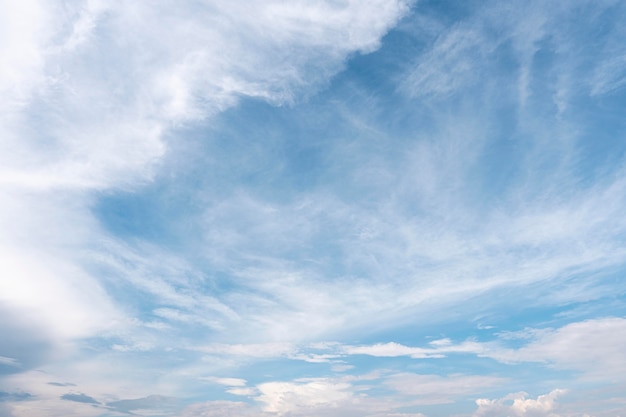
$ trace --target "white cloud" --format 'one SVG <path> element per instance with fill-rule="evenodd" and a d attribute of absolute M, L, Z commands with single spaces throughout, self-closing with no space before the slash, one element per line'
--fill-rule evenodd
<path fill-rule="evenodd" d="M 13 190 L 0 189 L 3 204 L 0 210 L 0 228 L 4 231 L 0 237 L 0 266 L 3 272 L 0 282 L 0 302 L 7 308 L 15 312 L 16 317 L 27 317 L 32 321 L 42 324 L 44 335 L 65 338 L 81 337 L 106 330 L 117 323 L 122 316 L 108 297 L 102 285 L 82 268 L 80 262 L 84 252 L 83 244 L 97 227 L 84 208 L 85 200 L 72 194 L 60 193 L 49 195 L 36 193 L 26 194 Z M 62 203 L 67 198 L 68 204 Z"/>
<path fill-rule="evenodd" d="M 324 363 L 333 362 L 333 360 L 342 356 L 338 354 L 329 354 L 307 353 L 299 353 L 289 356 L 290 359 L 300 360 L 311 363 Z"/>
<path fill-rule="evenodd" d="M 331 366 L 331 370 L 334 372 L 345 372 L 350 370 L 354 368 L 354 366 L 352 365 L 337 363 Z"/>
<path fill-rule="evenodd" d="M 473 417 L 499 417 L 505 415 L 511 417 L 558 417 L 561 415 L 556 413 L 557 407 L 556 399 L 566 391 L 557 389 L 547 394 L 538 396 L 537 399 L 527 398 L 527 394 L 523 392 L 514 394 L 510 394 L 498 400 L 478 399 L 476 402 L 478 409 L 474 412 Z"/>
<path fill-rule="evenodd" d="M 1 5 L 3 11 L 0 15 L 0 54 L 4 57 L 0 62 L 0 94 L 5 98 L 0 105 L 0 111 L 4 115 L 8 112 L 17 110 L 27 102 L 33 90 L 43 81 L 41 72 L 45 58 L 40 49 L 50 35 L 52 19 L 50 17 L 52 7 L 36 0 L 28 0 L 19 3 L 4 1 Z"/>
<path fill-rule="evenodd" d="M 312 415 L 333 417 L 338 416 L 365 416 L 370 417 L 386 415 L 401 405 L 386 398 L 378 398 L 366 395 L 369 387 L 353 384 L 360 377 L 344 377 L 342 378 L 316 378 L 304 379 L 288 382 L 269 382 L 257 385 L 260 395 L 255 399 L 262 404 L 263 415 L 294 416 L 300 416 L 304 417 Z M 377 377 L 365 376 L 364 380 L 373 380 Z"/>
<path fill-rule="evenodd" d="M 342 177 L 341 191 L 302 192 L 291 202 L 276 203 L 242 190 L 226 197 L 202 196 L 204 214 L 199 267 L 153 246 L 115 242 L 90 213 L 98 192 L 133 188 L 150 181 L 178 133 L 178 128 L 211 116 L 237 103 L 240 97 L 256 97 L 275 104 L 290 103 L 322 86 L 353 54 L 377 49 L 382 35 L 407 11 L 407 1 L 311 1 L 242 3 L 221 1 L 172 4 L 161 0 L 149 4 L 76 0 L 57 8 L 42 0 L 1 3 L 0 21 L 0 75 L 0 200 L 0 269 L 0 302 L 11 314 L 37 322 L 30 328 L 60 346 L 79 338 L 114 335 L 124 339 L 110 344 L 115 353 L 143 352 L 174 343 L 165 340 L 183 326 L 203 325 L 181 348 L 221 357 L 221 367 L 232 357 L 297 359 L 313 363 L 331 362 L 345 355 L 428 358 L 465 353 L 511 362 L 544 361 L 562 369 L 579 370 L 589 377 L 620 377 L 626 368 L 623 354 L 615 347 L 624 345 L 622 318 L 579 323 L 532 335 L 525 347 L 515 350 L 468 341 L 457 345 L 443 338 L 423 348 L 383 342 L 372 346 L 334 346 L 320 353 L 296 344 L 322 336 L 348 337 L 354 329 L 400 326 L 424 310 L 432 320 L 445 320 L 450 305 L 503 288 L 528 289 L 519 293 L 536 303 L 568 302 L 612 292 L 595 285 L 594 277 L 572 291 L 554 291 L 576 274 L 593 272 L 624 263 L 623 234 L 626 183 L 622 172 L 581 190 L 577 179 L 564 180 L 572 167 L 557 167 L 539 182 L 532 176 L 545 174 L 529 156 L 530 182 L 514 185 L 487 210 L 471 197 L 472 171 L 482 159 L 489 128 L 479 97 L 466 108 L 433 116 L 434 133 L 392 158 L 364 142 L 359 153 L 338 138 L 334 155 L 360 166 Z M 472 23 L 444 31 L 418 60 L 405 83 L 420 100 L 445 97 L 482 80 L 477 72 L 506 40 L 492 41 Z M 245 387 L 245 380 L 230 380 L 231 394 L 260 397 L 269 413 L 305 415 L 308 406 L 325 415 L 348 413 L 385 415 L 382 407 L 344 380 L 270 382 L 257 388 Z M 387 385 L 424 403 L 449 401 L 452 396 L 469 394 L 471 386 L 491 386 L 495 379 L 466 376 L 444 377 L 404 374 L 386 378 Z M 519 102 L 532 98 L 532 56 L 550 28 L 539 14 L 514 26 L 515 60 L 520 60 Z M 623 87 L 623 55 L 615 44 L 604 55 L 620 52 L 597 66 L 591 92 L 600 96 Z M 136 306 L 117 306 L 109 286 L 140 292 L 149 302 L 147 323 L 129 320 Z M 232 279 L 223 294 L 207 295 L 208 279 L 199 270 L 207 264 Z M 560 135 L 544 134 L 532 143 L 543 153 L 542 139 L 567 144 L 553 153 L 566 162 L 574 158 L 568 131 Z M 240 415 L 253 411 L 238 403 L 211 403 L 218 410 L 196 409 L 198 415 Z M 124 379 L 119 375 L 110 376 L 102 358 L 87 368 L 113 386 Z M 384 137 L 369 113 L 354 123 Z M 566 103 L 572 88 L 564 75 L 555 101 Z M 26 389 L 43 382 L 28 374 L 20 384 Z M 348 201 L 343 191 L 350 186 L 365 192 Z M 541 123 L 523 123 L 531 131 L 541 131 Z M 535 121 L 530 106 L 522 121 Z M 0 363 L 26 363 L 20 356 Z M 350 365 L 334 365 L 334 371 L 346 371 Z M 107 389 L 93 385 L 93 396 Z"/>
<path fill-rule="evenodd" d="M 213 378 L 211 380 L 219 384 L 234 387 L 243 387 L 247 384 L 245 379 L 237 378 Z"/>
<path fill-rule="evenodd" d="M 248 360 L 251 358 L 283 358 L 313 363 L 327 363 L 334 362 L 343 355 L 342 353 L 333 351 L 330 353 L 317 353 L 311 350 L 310 346 L 287 343 L 270 343 L 248 344 L 223 344 L 216 343 L 207 345 L 194 345 L 189 347 L 190 349 L 214 355 L 221 355 L 233 358 L 240 357 L 244 360 Z"/>
<path fill-rule="evenodd" d="M 440 393 L 434 394 L 432 389 L 427 388 L 428 383 L 437 383 L 437 377 L 433 375 L 424 375 L 422 389 L 417 402 L 415 393 L 396 389 L 395 383 L 400 384 L 402 378 L 407 378 L 406 374 L 386 376 L 379 373 L 360 376 L 343 376 L 335 378 L 307 378 L 290 381 L 270 381 L 258 384 L 255 388 L 235 389 L 228 391 L 236 395 L 245 395 L 255 400 L 258 406 L 228 403 L 222 412 L 226 415 L 233 409 L 239 409 L 243 415 L 251 415 L 260 417 L 279 416 L 300 416 L 304 417 L 312 415 L 334 417 L 344 416 L 391 417 L 424 417 L 418 413 L 403 413 L 395 411 L 399 407 L 415 406 L 417 404 L 432 404 L 441 401 Z M 454 396 L 485 387 L 486 380 L 464 376 L 450 376 L 446 381 L 445 386 L 438 386 L 448 390 L 446 395 Z M 191 413 L 192 408 L 198 414 L 205 408 L 215 413 L 207 415 L 221 416 L 219 403 L 208 402 L 190 407 L 187 412 Z M 393 388 L 397 393 L 389 396 L 369 396 L 368 391 L 375 388 L 382 381 L 386 388 Z M 459 388 L 464 384 L 474 384 L 473 389 Z M 425 398 L 436 396 L 435 402 L 428 402 Z M 411 375 L 417 379 L 421 376 Z"/>
<path fill-rule="evenodd" d="M 533 338 L 524 346 L 515 350 L 493 350 L 488 355 L 498 360 L 512 362 L 545 362 L 561 369 L 581 371 L 588 378 L 609 382 L 617 380 L 624 381 L 624 374 L 626 370 L 626 353 L 622 347 L 626 341 L 626 319 L 617 317 L 595 319 L 572 323 L 557 329 L 549 329 L 535 333 Z"/>
<path fill-rule="evenodd" d="M 193 349 L 203 352 L 213 354 L 240 356 L 262 358 L 273 358 L 289 356 L 296 353 L 296 347 L 289 343 L 274 343 L 252 344 L 219 344 L 215 343 L 215 344 L 194 347 Z"/>
<path fill-rule="evenodd" d="M 257 395 L 258 393 L 257 389 L 252 387 L 247 387 L 247 382 L 245 379 L 237 378 L 215 377 L 199 377 L 198 380 L 213 382 L 217 384 L 227 386 L 226 392 L 234 395 L 245 396 L 249 396 L 249 397 Z"/>
<path fill-rule="evenodd" d="M 624 381 L 623 375 L 626 371 L 626 354 L 622 348 L 626 340 L 626 319 L 617 316 L 571 323 L 559 328 L 529 328 L 516 332 L 497 332 L 497 340 L 482 342 L 471 340 L 455 343 L 447 339 L 433 344 L 429 348 L 412 347 L 392 342 L 371 345 L 353 346 L 347 345 L 338 347 L 337 352 L 346 355 L 366 355 L 378 357 L 394 357 L 405 356 L 417 359 L 430 358 L 441 358 L 455 354 L 468 354 L 480 357 L 487 357 L 506 363 L 538 362 L 560 369 L 580 372 L 579 380 L 595 380 L 599 382 L 609 382 Z M 512 340 L 523 345 L 515 349 L 507 348 L 506 344 Z"/>
<path fill-rule="evenodd" d="M 379 326 L 424 306 L 446 309 L 440 305 L 502 287 L 544 281 L 566 273 L 595 270 L 624 261 L 626 254 L 615 239 L 626 226 L 616 220 L 623 207 L 623 183 L 603 184 L 560 201 L 547 198 L 527 199 L 523 191 L 485 216 L 474 210 L 473 202 L 464 200 L 468 174 L 481 157 L 486 131 L 475 111 L 462 110 L 460 114 L 438 116 L 439 134 L 422 141 L 399 162 L 381 159 L 375 174 L 380 189 L 394 189 L 395 199 L 374 207 L 362 201 L 348 202 L 327 193 L 309 194 L 291 204 L 274 204 L 243 192 L 209 206 L 202 221 L 206 224 L 205 243 L 211 265 L 233 274 L 238 290 L 219 300 L 193 296 L 191 282 L 171 282 L 195 267 L 187 264 L 163 273 L 162 266 L 145 261 L 165 254 L 121 245 L 103 251 L 102 260 L 162 305 L 152 310 L 164 319 L 188 323 L 203 323 L 216 331 L 230 326 L 240 340 L 255 334 L 271 340 L 291 340 L 361 326 Z M 194 9 L 180 8 L 171 14 L 165 1 L 147 7 L 93 2 L 69 11 L 55 47 L 46 55 L 49 65 L 32 65 L 45 72 L 53 65 L 63 70 L 36 98 L 46 110 L 48 101 L 61 105 L 44 124 L 50 138 L 50 152 L 42 152 L 34 138 L 42 132 L 30 132 L 31 144 L 7 145 L 24 151 L 4 178 L 6 183 L 26 187 L 127 188 L 149 179 L 166 151 L 162 133 L 232 105 L 241 96 L 257 96 L 276 103 L 288 101 L 336 71 L 351 53 L 376 49 L 381 35 L 407 10 L 406 3 L 266 3 L 243 8 L 231 2 L 217 2 Z M 437 85 L 453 86 L 472 79 L 474 46 L 487 55 L 493 52 L 472 24 L 455 26 L 431 45 L 419 65 L 425 91 L 437 92 Z M 348 268 L 345 277 L 315 264 L 318 253 L 306 253 L 294 264 L 284 262 L 285 254 L 295 248 L 318 247 L 331 240 Z M 540 17 L 515 27 L 515 40 L 531 33 L 529 44 L 544 30 Z M 444 72 L 456 80 L 439 83 L 432 80 L 442 62 L 455 70 Z M 372 181 L 371 160 L 366 156 L 360 171 L 351 174 Z M 99 241 L 102 231 L 89 224 L 81 242 Z M 89 216 L 89 201 L 84 201 L 68 219 Z M 7 128 L 14 132 L 25 130 L 26 121 L 16 117 Z M 418 218 L 407 214 L 405 205 L 413 205 L 426 214 Z M 120 58 L 120 69 L 104 64 L 107 56 Z M 337 235 L 320 234 L 318 224 L 327 224 Z M 27 101 L 18 113 L 27 115 L 35 101 Z M 170 36 L 163 40 L 157 27 L 170 27 Z M 365 275 L 358 287 L 347 281 L 355 276 Z M 102 43 L 104 34 L 121 42 Z M 92 76 L 94 61 L 103 72 Z M 515 206 L 515 201 L 527 201 L 524 208 Z M 38 158 L 37 163 L 25 164 L 30 158 Z M 134 27 L 124 42 L 127 27 Z M 46 200 L 48 193 L 33 200 Z M 54 204 L 64 210 L 64 201 Z M 318 356 L 310 360 L 332 359 Z M 34 49 L 43 42 L 33 41 Z"/>
<path fill-rule="evenodd" d="M 368 398 L 363 394 L 356 393 L 351 385 L 345 381 L 321 378 L 289 382 L 269 382 L 258 385 L 255 398 L 261 406 L 258 407 L 244 403 L 226 402 L 209 402 L 188 407 L 182 414 L 183 417 L 190 416 L 225 417 L 245 415 L 260 417 L 280 416 L 307 417 L 312 415 L 332 417 L 349 416 L 362 416 L 373 417 L 396 416 L 383 411 L 389 408 L 389 404 Z"/>
<path fill-rule="evenodd" d="M 595 284 L 604 278 L 599 274 L 565 292 L 572 278 L 622 264 L 626 256 L 620 237 L 626 227 L 619 214 L 626 205 L 621 174 L 587 188 L 579 189 L 576 181 L 538 181 L 536 189 L 525 182 L 513 184 L 497 204 L 490 205 L 472 196 L 467 190 L 473 180 L 468 180 L 482 156 L 484 129 L 469 120 L 473 113 L 460 115 L 442 116 L 440 122 L 443 132 L 432 139 L 425 139 L 398 160 L 391 157 L 383 166 L 390 183 L 370 185 L 369 179 L 358 185 L 375 194 L 393 190 L 394 198 L 375 204 L 368 198 L 358 196 L 349 202 L 326 191 L 303 192 L 287 202 L 276 203 L 250 193 L 238 192 L 216 198 L 204 215 L 207 258 L 219 268 L 232 273 L 239 285 L 238 292 L 230 297 L 232 309 L 246 312 L 249 319 L 244 322 L 253 329 L 269 329 L 263 335 L 276 340 L 329 337 L 357 329 L 383 327 L 424 311 L 436 320 L 444 320 L 460 301 L 482 296 L 485 306 L 499 301 L 488 296 L 490 292 L 512 287 L 523 288 L 524 303 L 541 304 L 563 303 L 601 297 L 608 292 Z M 371 156 L 365 152 L 339 155 L 340 160 L 354 158 L 361 170 L 370 169 Z M 555 182 L 568 191 L 553 190 Z"/>
<path fill-rule="evenodd" d="M 92 191 L 131 189 L 150 180 L 167 150 L 164 133 L 175 135 L 176 127 L 208 117 L 236 103 L 241 96 L 259 97 L 277 104 L 289 102 L 318 88 L 339 70 L 351 54 L 376 50 L 382 35 L 409 10 L 405 1 L 350 2 L 267 2 L 245 5 L 228 1 L 176 3 L 161 0 L 150 5 L 80 0 L 57 6 L 45 1 L 30 0 L 18 4 L 4 1 L 0 5 L 0 51 L 4 58 L 0 64 L 0 197 L 1 256 L 0 299 L 15 315 L 26 313 L 45 328 L 55 342 L 101 334 L 122 323 L 127 312 L 119 311 L 102 284 L 84 266 L 101 262 L 156 298 L 181 308 L 155 308 L 154 312 L 169 320 L 188 323 L 201 322 L 215 329 L 238 316 L 229 307 L 207 295 L 191 295 L 173 285 L 170 278 L 148 277 L 143 273 L 150 264 L 140 250 L 114 241 L 98 224 L 91 211 L 95 197 Z M 205 317 L 218 312 L 216 322 Z"/>
<path fill-rule="evenodd" d="M 418 413 L 403 413 L 394 411 L 401 407 L 414 407 L 418 405 L 447 403 L 501 383 L 503 379 L 465 375 L 452 375 L 445 377 L 434 375 L 405 374 L 377 374 L 331 378 L 310 378 L 291 381 L 272 381 L 258 384 L 255 389 L 239 389 L 229 390 L 232 394 L 249 396 L 259 404 L 260 408 L 229 403 L 222 412 L 226 415 L 233 409 L 240 409 L 242 413 L 260 417 L 271 416 L 326 416 L 330 417 L 349 416 L 386 417 L 423 417 Z M 188 413 L 192 409 L 199 414 L 202 409 L 213 410 L 211 416 L 221 416 L 219 404 L 210 402 L 189 407 Z M 377 383 L 382 383 L 385 389 L 392 389 L 394 394 L 383 396 L 371 396 L 367 391 L 381 387 Z"/>
<path fill-rule="evenodd" d="M 454 344 L 448 339 L 442 339 L 431 342 L 431 348 L 412 347 L 392 342 L 360 346 L 350 346 L 348 345 L 341 347 L 340 351 L 348 355 L 365 355 L 379 357 L 392 357 L 407 356 L 415 359 L 432 358 L 442 358 L 449 354 L 460 353 L 480 354 L 485 351 L 486 347 L 480 343 L 472 341 L 466 341 L 459 344 Z"/>
<path fill-rule="evenodd" d="M 257 389 L 248 387 L 244 388 L 232 388 L 225 391 L 231 394 L 242 396 L 246 396 L 250 397 L 258 394 L 258 393 Z"/>
<path fill-rule="evenodd" d="M 264 411 L 279 414 L 277 415 L 301 414 L 306 410 L 313 410 L 321 408 L 336 408 L 348 401 L 352 400 L 351 386 L 347 383 L 323 379 L 302 383 L 280 382 L 270 382 L 257 385 L 260 392 L 258 400 L 264 404 Z"/>

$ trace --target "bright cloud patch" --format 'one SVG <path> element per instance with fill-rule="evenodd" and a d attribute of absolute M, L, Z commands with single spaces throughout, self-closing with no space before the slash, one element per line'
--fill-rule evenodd
<path fill-rule="evenodd" d="M 537 399 L 527 398 L 527 393 L 510 394 L 501 399 L 497 400 L 480 399 L 476 401 L 478 408 L 472 417 L 483 417 L 507 415 L 513 417 L 525 417 L 527 416 L 540 417 L 544 416 L 549 417 L 556 417 L 560 416 L 556 412 L 557 405 L 555 401 L 563 392 L 562 390 L 555 390 L 547 394 L 538 396 Z"/>

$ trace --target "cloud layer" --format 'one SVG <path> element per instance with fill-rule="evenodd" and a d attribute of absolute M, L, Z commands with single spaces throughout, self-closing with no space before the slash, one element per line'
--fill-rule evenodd
<path fill-rule="evenodd" d="M 56 2 L 29 0 L 16 4 L 0 2 L 0 335 L 0 412 L 12 417 L 153 415 L 166 416 L 326 416 L 413 417 L 453 415 L 569 416 L 622 414 L 626 335 L 624 293 L 626 183 L 623 109 L 626 66 L 624 45 L 626 9 L 621 2 L 485 4 L 394 0 L 153 2 L 149 5 L 87 0 Z"/>

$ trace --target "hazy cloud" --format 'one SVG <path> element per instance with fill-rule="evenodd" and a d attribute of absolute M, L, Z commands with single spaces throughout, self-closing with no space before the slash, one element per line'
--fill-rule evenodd
<path fill-rule="evenodd" d="M 66 400 L 70 401 L 83 403 L 100 404 L 100 402 L 95 399 L 94 398 L 82 393 L 75 394 L 73 393 L 69 393 L 61 396 L 60 398 Z"/>
<path fill-rule="evenodd" d="M 107 402 L 106 405 L 117 411 L 128 412 L 139 410 L 157 410 L 162 411 L 169 410 L 178 405 L 178 399 L 159 395 L 152 395 L 142 398 L 122 400 Z"/>

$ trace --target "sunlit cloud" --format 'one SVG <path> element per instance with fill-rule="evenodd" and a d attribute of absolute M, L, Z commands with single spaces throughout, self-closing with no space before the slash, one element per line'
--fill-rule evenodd
<path fill-rule="evenodd" d="M 536 400 L 531 398 L 526 398 L 528 394 L 522 393 L 510 394 L 501 399 L 497 400 L 480 399 L 476 401 L 478 408 L 472 417 L 504 415 L 503 414 L 514 416 L 546 416 L 555 417 L 560 415 L 556 413 L 556 405 L 555 400 L 565 391 L 561 390 L 555 390 L 547 394 L 538 396 Z"/>

